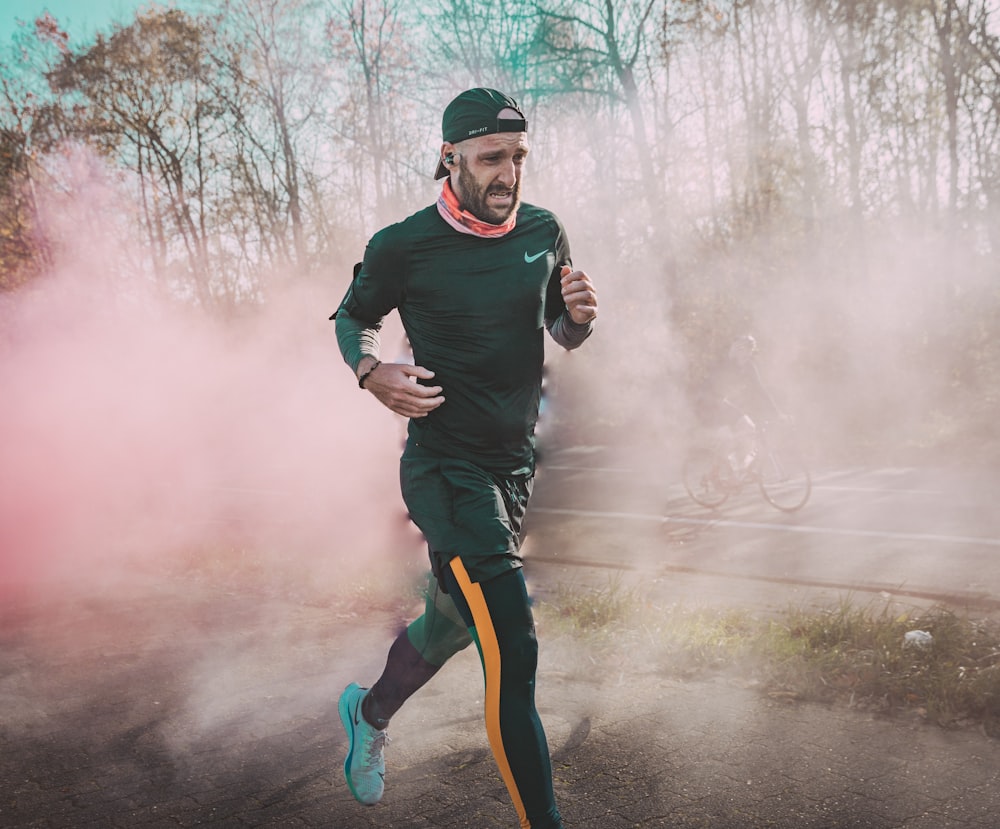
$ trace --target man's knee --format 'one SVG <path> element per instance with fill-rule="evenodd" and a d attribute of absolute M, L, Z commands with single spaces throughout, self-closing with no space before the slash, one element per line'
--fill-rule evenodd
<path fill-rule="evenodd" d="M 465 648 L 472 643 L 472 637 L 466 625 L 458 613 L 451 598 L 441 590 L 435 579 L 431 577 L 428 584 L 424 614 L 407 627 L 407 636 L 410 642 L 426 661 L 438 666 L 443 665 L 452 656 Z"/>
<path fill-rule="evenodd" d="M 503 663 L 502 670 L 502 680 L 514 683 L 533 682 L 536 673 L 538 661 L 538 644 L 533 626 L 527 629 L 521 628 L 506 637 L 501 649 Z"/>

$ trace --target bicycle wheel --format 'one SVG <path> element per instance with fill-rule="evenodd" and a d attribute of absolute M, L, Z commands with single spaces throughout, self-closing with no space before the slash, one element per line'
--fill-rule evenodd
<path fill-rule="evenodd" d="M 757 469 L 759 489 L 763 497 L 774 507 L 785 512 L 794 512 L 805 505 L 811 495 L 811 477 L 803 458 L 795 451 L 788 448 L 768 449 L 759 459 Z"/>
<path fill-rule="evenodd" d="M 724 460 L 709 449 L 697 448 L 688 453 L 682 467 L 682 478 L 684 486 L 691 498 L 700 505 L 711 508 L 719 507 L 728 497 L 731 492 L 726 487 L 722 476 Z"/>

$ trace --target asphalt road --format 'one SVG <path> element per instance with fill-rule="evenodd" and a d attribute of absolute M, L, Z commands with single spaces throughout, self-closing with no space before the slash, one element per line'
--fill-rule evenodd
<path fill-rule="evenodd" d="M 995 509 L 1000 473 L 984 468 L 827 468 L 814 471 L 811 500 L 797 513 L 785 514 L 768 505 L 752 485 L 714 511 L 695 504 L 683 490 L 677 466 L 599 447 L 575 447 L 551 455 L 540 472 L 529 519 L 527 552 L 533 571 L 546 577 L 574 578 L 574 574 L 612 570 L 635 574 L 646 583 L 671 587 L 688 601 L 728 602 L 780 608 L 801 601 L 831 601 L 847 596 L 862 603 L 886 598 L 965 609 L 980 616 L 1000 613 L 1000 510 Z"/>
<path fill-rule="evenodd" d="M 339 829 L 502 829 L 516 822 L 485 742 L 481 711 L 482 679 L 474 648 L 459 655 L 393 719 L 386 798 L 374 809 L 355 803 L 341 777 L 347 745 L 336 712 L 336 698 L 347 681 L 371 682 L 401 621 L 417 611 L 381 585 L 358 585 L 341 597 L 331 585 L 309 589 L 310 568 L 240 556 L 227 560 L 200 560 L 183 568 L 161 561 L 127 583 L 92 584 L 80 593 L 27 595 L 0 606 L 0 826 L 33 829 L 224 827 L 335 827 Z M 887 717 L 850 706 L 795 703 L 725 674 L 685 680 L 641 650 L 592 650 L 569 636 L 546 629 L 540 654 L 538 699 L 552 751 L 555 782 L 566 825 L 575 829 L 687 827 L 804 829 L 952 829 L 995 826 L 1000 803 L 998 742 L 972 727 L 945 730 L 913 716 Z M 537 585 L 626 575 L 676 601 L 763 607 L 833 599 L 847 591 L 879 601 L 965 601 L 987 610 L 997 603 L 998 520 L 991 507 L 991 476 L 928 470 L 827 470 L 818 475 L 812 501 L 795 516 L 776 512 L 750 491 L 713 514 L 688 502 L 670 466 L 594 448 L 552 454 L 539 476 L 528 527 L 528 575 Z"/>

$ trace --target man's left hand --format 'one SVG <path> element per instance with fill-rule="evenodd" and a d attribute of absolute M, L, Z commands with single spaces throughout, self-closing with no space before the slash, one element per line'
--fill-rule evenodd
<path fill-rule="evenodd" d="M 563 266 L 561 270 L 561 292 L 569 314 L 574 322 L 581 325 L 592 321 L 597 317 L 598 308 L 596 291 L 588 275 L 584 271 L 573 270 L 568 266 Z"/>

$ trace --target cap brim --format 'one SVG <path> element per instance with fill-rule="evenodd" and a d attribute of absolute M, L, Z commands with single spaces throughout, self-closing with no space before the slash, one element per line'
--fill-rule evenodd
<path fill-rule="evenodd" d="M 439 159 L 439 161 L 434 175 L 434 179 L 436 180 L 449 176 L 449 170 L 444 166 L 443 160 Z"/>

